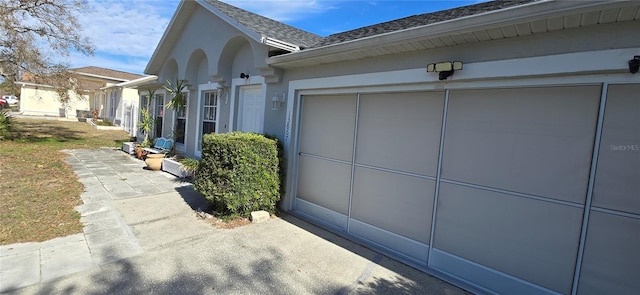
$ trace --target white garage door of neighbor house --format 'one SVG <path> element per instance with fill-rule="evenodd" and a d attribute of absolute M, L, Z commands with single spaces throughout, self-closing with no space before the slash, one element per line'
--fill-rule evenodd
<path fill-rule="evenodd" d="M 367 241 L 409 261 L 447 273 L 465 281 L 498 293 L 571 293 L 578 254 L 600 103 L 601 85 L 587 86 L 473 90 L 450 90 L 445 114 L 445 92 L 425 92 L 302 96 L 297 188 L 295 210 L 305 216 Z M 602 207 L 592 214 L 588 238 L 585 244 L 584 285 L 588 286 L 600 267 L 623 277 L 640 272 L 631 265 L 619 266 L 605 258 L 620 258 L 619 253 L 640 259 L 638 251 L 614 242 L 604 243 L 590 236 L 608 235 L 608 239 L 619 239 L 626 233 L 640 232 L 640 210 L 638 182 L 627 179 L 628 175 L 640 177 L 638 151 L 604 156 L 600 162 L 615 174 L 605 173 L 596 178 L 594 204 Z M 611 86 L 602 141 L 640 142 L 640 138 L 626 138 L 633 127 L 638 137 L 640 99 L 634 98 L 635 113 L 627 115 L 630 97 L 639 86 Z M 620 164 L 626 165 L 625 176 L 617 177 L 614 170 Z M 632 215 L 610 213 L 631 206 Z M 443 114 L 445 118 L 444 138 L 440 155 Z M 636 235 L 631 244 L 640 247 L 640 235 Z M 620 252 L 609 252 L 603 247 L 613 247 Z M 437 197 L 435 220 L 431 214 Z M 619 186 L 629 186 L 618 194 Z M 589 293 L 590 286 L 579 290 Z M 613 201 L 604 201 L 608 193 Z M 615 290 L 631 290 L 624 286 Z"/>
<path fill-rule="evenodd" d="M 265 101 L 262 95 L 262 91 L 261 86 L 240 87 L 240 104 L 241 106 L 238 120 L 239 122 L 239 130 L 246 132 L 263 133 L 264 121 Z"/>

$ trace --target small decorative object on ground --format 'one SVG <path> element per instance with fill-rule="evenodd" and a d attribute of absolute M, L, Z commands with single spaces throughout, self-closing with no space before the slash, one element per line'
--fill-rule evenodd
<path fill-rule="evenodd" d="M 147 165 L 148 170 L 152 170 L 156 171 L 161 169 L 162 163 L 162 159 L 166 156 L 163 154 L 147 154 L 146 157 L 145 162 Z"/>

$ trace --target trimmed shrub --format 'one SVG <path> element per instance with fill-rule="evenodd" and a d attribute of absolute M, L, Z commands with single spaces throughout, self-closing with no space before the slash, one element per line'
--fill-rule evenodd
<path fill-rule="evenodd" d="M 4 110 L 0 111 L 0 140 L 10 139 L 12 135 L 12 118 L 10 112 L 7 110 Z"/>
<path fill-rule="evenodd" d="M 194 186 L 213 206 L 215 211 L 223 215 L 235 215 L 248 216 L 252 211 L 263 210 L 274 213 L 276 203 L 279 199 L 280 181 L 278 172 L 279 164 L 277 142 L 258 134 L 251 133 L 233 132 L 234 133 L 208 134 L 204 136 L 202 147 L 202 159 L 198 168 Z"/>
<path fill-rule="evenodd" d="M 284 154 L 284 144 L 277 136 L 269 134 L 264 134 L 265 137 L 271 139 L 275 141 L 278 155 L 278 162 L 279 168 L 278 168 L 280 195 L 283 196 L 286 192 L 285 188 L 286 172 L 286 160 Z"/>

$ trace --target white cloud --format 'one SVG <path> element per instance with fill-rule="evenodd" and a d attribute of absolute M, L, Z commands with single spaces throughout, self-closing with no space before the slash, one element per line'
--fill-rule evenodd
<path fill-rule="evenodd" d="M 170 20 L 171 12 L 167 14 L 166 8 L 172 6 L 174 10 L 178 2 L 169 0 L 159 1 L 137 1 L 119 0 L 117 1 L 95 1 L 89 2 L 91 12 L 80 17 L 80 21 L 83 27 L 84 34 L 92 39 L 98 53 L 133 56 L 138 57 L 148 57 L 152 54 L 166 27 Z"/>
<path fill-rule="evenodd" d="M 89 12 L 78 16 L 79 21 L 83 35 L 89 37 L 95 47 L 95 56 L 86 56 L 72 51 L 68 57 L 58 57 L 58 59 L 65 61 L 73 67 L 96 66 L 136 73 L 142 73 L 149 59 L 156 47 L 177 7 L 179 0 L 89 0 Z"/>
<path fill-rule="evenodd" d="M 141 74 L 153 53 L 180 1 L 181 0 L 89 0 L 90 12 L 79 16 L 79 20 L 82 27 L 83 34 L 91 39 L 96 50 L 93 58 L 72 52 L 70 56 L 61 58 L 68 61 L 72 67 L 90 66 L 97 66 Z M 226 3 L 283 22 L 291 22 L 302 19 L 313 14 L 319 14 L 335 8 L 340 1 L 330 0 L 222 0 Z"/>

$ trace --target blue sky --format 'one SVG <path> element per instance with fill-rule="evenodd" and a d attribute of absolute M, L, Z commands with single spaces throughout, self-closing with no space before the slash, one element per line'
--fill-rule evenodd
<path fill-rule="evenodd" d="M 73 67 L 96 66 L 142 74 L 147 63 L 160 39 L 179 3 L 179 0 L 88 0 L 91 12 L 79 17 L 84 33 L 92 39 L 96 49 L 93 58 L 73 53 L 65 60 Z M 226 3 L 257 13 L 322 36 L 408 16 L 472 4 L 481 1 L 477 0 L 429 0 L 395 1 L 386 0 L 370 1 L 307 0 L 225 0 Z"/>

